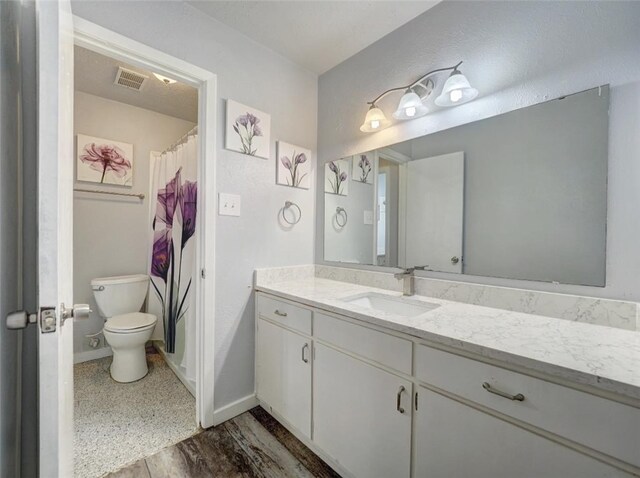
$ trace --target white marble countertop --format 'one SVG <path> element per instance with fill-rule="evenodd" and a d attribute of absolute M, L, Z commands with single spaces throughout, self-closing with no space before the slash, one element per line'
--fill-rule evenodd
<path fill-rule="evenodd" d="M 438 308 L 411 318 L 385 313 L 348 303 L 341 300 L 357 294 L 372 292 L 398 297 L 400 293 L 356 284 L 311 277 L 288 281 L 256 284 L 257 290 L 407 334 L 422 339 L 522 367 L 571 382 L 585 385 L 635 399 L 640 399 L 640 333 L 613 328 L 444 300 L 430 297 L 414 296 L 410 299 L 439 304 Z"/>

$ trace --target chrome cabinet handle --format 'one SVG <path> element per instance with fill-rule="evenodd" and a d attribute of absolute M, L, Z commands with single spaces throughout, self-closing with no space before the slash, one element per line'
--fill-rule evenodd
<path fill-rule="evenodd" d="M 459 262 L 459 258 L 457 256 L 453 256 L 451 259 L 451 263 L 455 265 L 456 264 Z"/>
<path fill-rule="evenodd" d="M 273 312 L 277 315 L 283 317 L 287 317 L 287 313 L 286 312 L 282 312 L 277 309 Z"/>
<path fill-rule="evenodd" d="M 404 414 L 405 410 L 401 405 L 401 399 L 402 393 L 406 390 L 404 386 L 400 386 L 399 391 L 398 389 L 397 395 L 396 408 L 399 413 Z"/>
<path fill-rule="evenodd" d="M 519 393 L 515 395 L 512 395 L 494 388 L 487 382 L 482 383 L 483 388 L 490 393 L 515 401 L 524 401 L 525 397 L 523 394 Z"/>
<path fill-rule="evenodd" d="M 306 363 L 310 362 L 309 361 L 308 357 L 307 359 L 305 353 L 305 349 L 308 350 L 309 348 L 309 344 L 307 343 L 306 342 L 302 348 L 302 361 Z"/>

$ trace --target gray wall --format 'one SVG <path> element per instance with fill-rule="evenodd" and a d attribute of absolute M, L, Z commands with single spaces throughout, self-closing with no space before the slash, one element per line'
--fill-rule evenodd
<path fill-rule="evenodd" d="M 217 217 L 215 290 L 216 299 L 215 326 L 215 409 L 254 393 L 254 306 L 252 288 L 253 269 L 260 267 L 293 265 L 313 262 L 315 192 L 275 185 L 275 141 L 279 139 L 305 147 L 315 152 L 317 128 L 317 76 L 188 5 L 182 2 L 71 2 L 74 14 L 218 74 L 217 177 L 217 191 L 238 194 L 242 196 L 241 217 Z M 224 110 L 227 97 L 271 114 L 271 157 L 267 161 L 224 150 Z M 297 201 L 303 212 L 302 220 L 290 232 L 279 226 L 277 215 L 286 200 Z"/>
<path fill-rule="evenodd" d="M 428 276 L 491 284 L 632 300 L 640 300 L 640 250 L 634 242 L 640 234 L 640 215 L 631 211 L 640 210 L 639 166 L 640 124 L 636 106 L 640 98 L 640 63 L 638 59 L 640 2 L 464 2 L 441 3 L 326 73 L 319 77 L 318 145 L 320 162 L 370 150 L 502 113 L 603 84 L 611 83 L 608 188 L 607 286 L 600 288 L 434 273 Z M 367 135 L 358 131 L 366 110 L 366 102 L 388 88 L 407 83 L 432 68 L 451 65 L 464 59 L 463 71 L 480 93 L 479 99 L 460 107 L 438 110 L 420 119 L 397 124 L 379 133 Z M 379 105 L 390 115 L 399 97 L 391 95 L 389 100 Z M 322 204 L 318 201 L 317 230 L 322 231 L 323 216 Z M 322 232 L 316 248 L 316 261 L 322 262 Z"/>
<path fill-rule="evenodd" d="M 349 188 L 346 196 L 329 193 L 324 193 L 324 201 L 325 209 L 328 213 L 325 219 L 325 248 L 324 253 L 327 260 L 354 263 L 371 263 L 373 259 L 374 231 L 374 225 L 364 224 L 364 211 L 370 211 L 375 212 L 375 206 L 374 185 L 352 180 L 352 165 L 350 161 L 349 172 Z M 335 222 L 335 213 L 336 207 L 342 207 L 347 211 L 348 219 L 345 227 L 338 227 Z"/>
<path fill-rule="evenodd" d="M 605 283 L 606 209 L 609 90 L 605 88 L 596 89 L 443 131 L 412 140 L 412 158 L 416 160 L 457 151 L 465 151 L 464 219 L 464 274 L 601 286 Z"/>
<path fill-rule="evenodd" d="M 150 152 L 164 150 L 194 127 L 194 123 L 82 92 L 76 92 L 74 96 L 74 135 L 83 134 L 133 144 L 133 188 L 126 188 L 76 181 L 76 186 L 81 188 L 143 193 L 147 196 L 144 200 L 79 192 L 74 192 L 74 302 L 90 304 L 93 311 L 89 320 L 76 322 L 74 326 L 74 353 L 90 350 L 84 336 L 101 331 L 105 320 L 100 316 L 90 285 L 91 278 L 141 273 L 148 273 L 149 233 L 149 197 Z"/>
<path fill-rule="evenodd" d="M 21 152 L 21 125 L 19 120 L 21 107 L 20 100 L 20 72 L 18 42 L 20 23 L 20 4 L 16 2 L 0 2 L 0 222 L 0 320 L 4 322 L 7 313 L 20 308 L 21 304 L 21 263 L 20 237 L 21 221 L 20 174 Z M 0 331 L 0 476 L 19 476 L 20 445 L 20 351 L 21 331 L 9 331 L 2 322 Z"/>

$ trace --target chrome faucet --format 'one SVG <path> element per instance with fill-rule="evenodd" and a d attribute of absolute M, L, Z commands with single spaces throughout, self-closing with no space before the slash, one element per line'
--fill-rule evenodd
<path fill-rule="evenodd" d="M 414 272 L 417 270 L 425 270 L 429 266 L 415 266 L 403 270 L 403 271 L 394 274 L 394 278 L 403 280 L 403 296 L 411 296 L 415 294 L 415 277 Z"/>

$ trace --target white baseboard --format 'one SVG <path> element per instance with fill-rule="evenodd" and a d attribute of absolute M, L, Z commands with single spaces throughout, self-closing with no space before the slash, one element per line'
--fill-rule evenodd
<path fill-rule="evenodd" d="M 74 354 L 74 364 L 80 363 L 101 358 L 113 355 L 111 347 L 107 346 L 91 350 L 75 353 Z"/>
<path fill-rule="evenodd" d="M 214 427 L 237 416 L 257 406 L 258 404 L 258 400 L 255 394 L 251 394 L 222 407 L 214 411 Z"/>

